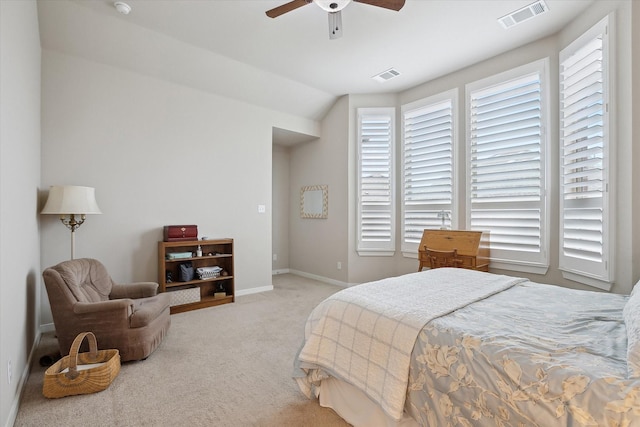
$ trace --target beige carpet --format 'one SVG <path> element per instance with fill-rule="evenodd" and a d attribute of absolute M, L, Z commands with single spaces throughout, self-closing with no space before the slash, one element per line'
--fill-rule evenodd
<path fill-rule="evenodd" d="M 42 397 L 43 368 L 37 363 L 40 357 L 55 350 L 58 344 L 52 334 L 44 335 L 34 358 L 35 362 L 25 388 L 15 426 L 89 426 L 348 426 L 332 410 L 319 407 L 317 400 L 308 400 L 300 392 L 291 376 L 293 360 L 303 337 L 305 319 L 315 305 L 341 288 L 288 274 L 273 277 L 274 291 L 235 298 L 235 303 L 173 315 L 169 333 L 159 348 L 145 361 L 124 363 L 119 375 L 107 390 L 95 394 L 52 399 Z"/>

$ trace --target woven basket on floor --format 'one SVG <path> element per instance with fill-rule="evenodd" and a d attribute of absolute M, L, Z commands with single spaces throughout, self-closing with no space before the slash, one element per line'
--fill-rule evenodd
<path fill-rule="evenodd" d="M 98 350 L 95 335 L 91 332 L 83 332 L 76 337 L 72 344 L 69 355 L 65 356 L 46 370 L 44 376 L 43 393 L 46 398 L 58 398 L 72 395 L 87 394 L 101 391 L 107 388 L 119 373 L 120 369 L 120 358 L 118 349 Z M 89 353 L 78 353 L 79 349 L 85 337 L 89 340 Z"/>

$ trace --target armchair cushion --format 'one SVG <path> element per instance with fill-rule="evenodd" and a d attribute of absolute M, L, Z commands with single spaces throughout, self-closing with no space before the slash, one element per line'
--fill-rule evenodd
<path fill-rule="evenodd" d="M 142 298 L 133 301 L 133 312 L 130 317 L 130 328 L 140 328 L 148 325 L 170 307 L 170 295 L 166 293 L 162 293 L 153 298 Z"/>
<path fill-rule="evenodd" d="M 88 259 L 79 259 L 72 262 L 65 262 L 58 265 L 58 273 L 77 301 L 84 302 L 95 302 L 108 300 L 112 287 L 112 281 L 104 266 L 99 263 L 92 262 Z"/>

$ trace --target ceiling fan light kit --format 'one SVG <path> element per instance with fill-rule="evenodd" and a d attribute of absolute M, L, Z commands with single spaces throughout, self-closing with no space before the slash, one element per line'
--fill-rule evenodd
<path fill-rule="evenodd" d="M 341 11 L 352 1 L 366 4 L 392 10 L 398 11 L 405 5 L 405 0 L 293 0 L 275 8 L 266 11 L 266 15 L 271 18 L 275 18 L 310 3 L 314 3 L 329 13 L 329 35 L 330 39 L 335 39 L 341 37 L 342 33 L 342 28 Z"/>
<path fill-rule="evenodd" d="M 336 12 L 340 11 L 346 7 L 352 0 L 314 0 L 314 3 L 318 5 L 322 9 L 328 12 Z"/>

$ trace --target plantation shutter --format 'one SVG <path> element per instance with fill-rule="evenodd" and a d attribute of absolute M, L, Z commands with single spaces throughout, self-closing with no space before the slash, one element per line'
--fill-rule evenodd
<path fill-rule="evenodd" d="M 561 237 L 560 269 L 605 281 L 611 280 L 608 274 L 607 195 L 607 161 L 608 123 L 607 118 L 605 54 L 606 21 L 603 21 L 586 34 L 560 53 L 560 104 L 561 224 Z"/>
<path fill-rule="evenodd" d="M 544 149 L 543 123 L 544 110 L 542 83 L 543 72 L 538 65 L 538 70 L 470 91 L 469 102 L 470 131 L 468 152 L 470 209 L 468 219 L 471 230 L 490 230 L 491 259 L 508 264 L 516 264 L 548 267 L 546 244 L 545 225 Z"/>
<path fill-rule="evenodd" d="M 403 108 L 403 218 L 403 246 L 402 251 L 417 251 L 424 229 L 439 229 L 443 224 L 450 229 L 453 206 L 453 107 L 452 94 L 449 99 L 433 103 L 426 100 L 423 105 Z"/>
<path fill-rule="evenodd" d="M 394 120 L 395 112 L 393 108 L 364 108 L 358 110 L 358 144 L 359 160 L 358 193 L 359 197 L 358 210 L 358 250 L 361 255 L 392 255 L 395 248 L 394 181 L 393 155 L 394 143 Z"/>

